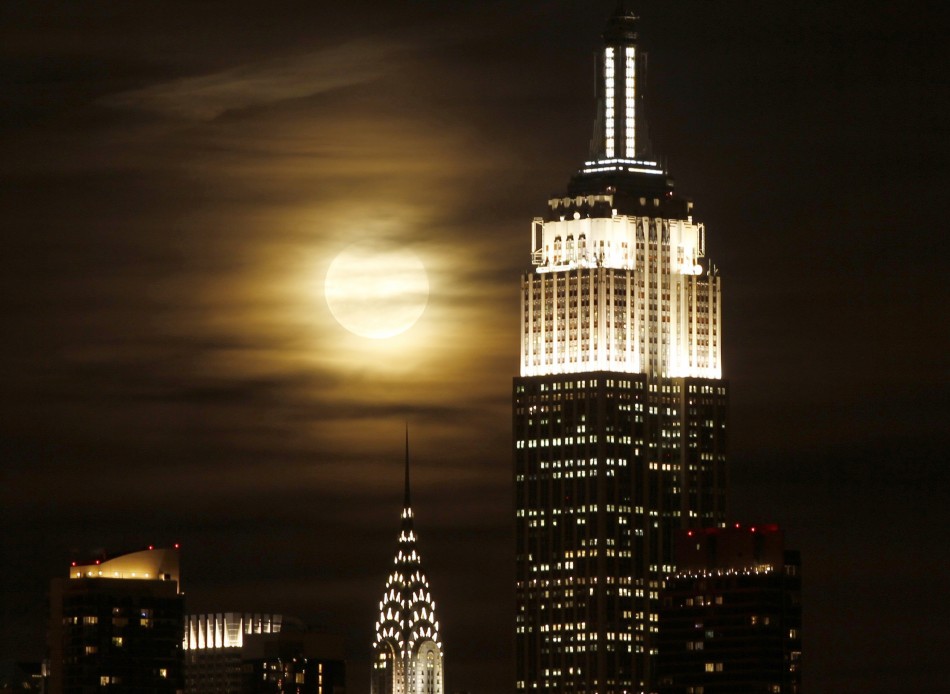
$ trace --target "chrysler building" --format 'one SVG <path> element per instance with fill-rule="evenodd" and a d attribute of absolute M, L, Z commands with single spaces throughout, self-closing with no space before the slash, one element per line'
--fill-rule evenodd
<path fill-rule="evenodd" d="M 423 570 L 414 527 L 410 496 L 408 437 L 407 433 L 405 468 L 404 506 L 401 515 L 401 527 L 392 568 L 387 580 L 383 597 L 379 603 L 379 614 L 375 627 L 371 681 L 371 694 L 444 694 L 443 651 L 435 605 L 428 580 Z"/>

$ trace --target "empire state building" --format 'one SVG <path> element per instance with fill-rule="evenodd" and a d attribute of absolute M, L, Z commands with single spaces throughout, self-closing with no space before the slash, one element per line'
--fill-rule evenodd
<path fill-rule="evenodd" d="M 621 5 L 608 22 L 596 69 L 598 104 L 590 157 L 570 180 L 564 195 L 549 199 L 546 215 L 531 222 L 530 267 L 521 280 L 520 376 L 513 380 L 513 414 L 516 504 L 516 683 L 518 691 L 628 693 L 653 691 L 651 670 L 656 651 L 659 593 L 664 578 L 673 571 L 673 537 L 679 529 L 722 525 L 725 516 L 727 383 L 722 380 L 720 276 L 706 255 L 706 228 L 694 218 L 692 203 L 675 192 L 672 178 L 653 156 L 647 135 L 643 94 L 646 60 L 638 41 L 638 19 Z"/>

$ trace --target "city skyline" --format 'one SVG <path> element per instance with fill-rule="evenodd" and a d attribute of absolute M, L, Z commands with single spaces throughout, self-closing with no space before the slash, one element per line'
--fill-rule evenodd
<path fill-rule="evenodd" d="M 606 2 L 378 3 L 372 9 L 290 3 L 282 13 L 250 3 L 100 4 L 81 13 L 66 3 L 6 3 L 0 13 L 3 258 L 2 542 L 3 578 L 0 639 L 3 657 L 40 658 L 46 610 L 43 587 L 73 555 L 180 542 L 188 612 L 275 611 L 337 628 L 348 638 L 348 681 L 354 691 L 368 688 L 370 633 L 391 553 L 391 522 L 400 509 L 403 426 L 413 428 L 414 504 L 446 644 L 446 691 L 495 692 L 513 682 L 510 382 L 518 367 L 518 286 L 530 220 L 585 157 L 594 102 L 590 80 L 602 25 L 616 3 Z M 936 630 L 946 609 L 930 602 L 948 578 L 928 537 L 945 524 L 946 377 L 939 263 L 946 245 L 935 213 L 948 177 L 940 26 L 930 5 L 845 2 L 795 8 L 693 1 L 635 3 L 647 49 L 651 138 L 709 231 L 723 276 L 723 361 L 730 386 L 730 518 L 780 523 L 803 556 L 805 688 L 937 691 L 943 680 Z M 361 236 L 405 244 L 425 263 L 431 289 L 425 313 L 405 335 L 375 343 L 348 333 L 334 321 L 319 290 L 329 263 L 351 240 Z"/>

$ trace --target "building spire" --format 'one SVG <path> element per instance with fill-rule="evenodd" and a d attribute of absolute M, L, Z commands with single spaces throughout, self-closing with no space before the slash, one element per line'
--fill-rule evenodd
<path fill-rule="evenodd" d="M 639 39 L 639 18 L 628 0 L 617 0 L 615 8 L 608 20 L 602 35 L 603 43 L 598 53 L 595 85 L 597 100 L 593 135 L 590 143 L 589 158 L 572 180 L 568 190 L 570 197 L 601 194 L 612 188 L 636 200 L 641 198 L 667 197 L 672 185 L 664 169 L 655 159 L 649 137 L 645 112 L 645 85 L 647 58 Z"/>
<path fill-rule="evenodd" d="M 410 481 L 409 458 L 409 439 L 408 422 L 406 422 L 405 429 L 405 471 L 404 494 L 404 508 L 408 509 L 411 505 L 410 492 Z"/>
<path fill-rule="evenodd" d="M 379 606 L 379 616 L 375 625 L 376 634 L 372 669 L 371 694 L 444 694 L 443 665 L 443 654 L 439 623 L 430 584 L 423 570 L 410 504 L 409 435 L 407 421 L 405 429 L 405 457 L 404 508 L 401 515 L 401 526 L 394 559 Z"/>

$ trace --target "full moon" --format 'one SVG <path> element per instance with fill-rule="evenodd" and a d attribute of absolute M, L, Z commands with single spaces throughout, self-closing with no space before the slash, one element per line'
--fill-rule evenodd
<path fill-rule="evenodd" d="M 356 335 L 373 339 L 384 339 L 398 335 L 410 329 L 422 315 L 428 302 L 429 287 L 428 278 L 423 264 L 415 254 L 403 247 L 363 242 L 348 246 L 331 262 L 325 280 L 325 297 L 332 315 L 345 328 Z"/>

